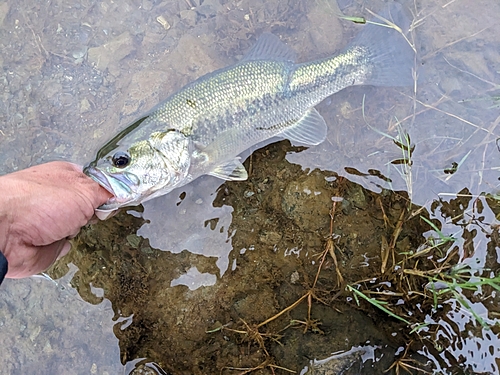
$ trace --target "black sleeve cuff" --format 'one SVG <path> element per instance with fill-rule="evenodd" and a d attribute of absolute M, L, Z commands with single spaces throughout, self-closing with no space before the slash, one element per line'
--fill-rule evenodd
<path fill-rule="evenodd" d="M 1 251 L 0 252 L 0 284 L 2 283 L 7 272 L 8 268 L 8 264 L 7 260 Z"/>

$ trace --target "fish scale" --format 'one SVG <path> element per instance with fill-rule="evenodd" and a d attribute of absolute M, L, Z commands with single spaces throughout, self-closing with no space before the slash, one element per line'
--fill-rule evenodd
<path fill-rule="evenodd" d="M 193 135 L 204 144 L 208 145 L 221 133 L 225 131 L 230 127 L 245 127 L 239 121 L 254 122 L 259 117 L 266 117 L 273 108 L 270 102 L 274 102 L 277 93 L 283 90 L 286 82 L 284 63 L 280 63 L 261 61 L 252 61 L 227 68 L 205 77 L 181 91 L 157 110 L 154 117 L 177 128 L 182 131 Z"/>
<path fill-rule="evenodd" d="M 125 206 L 136 205 L 184 185 L 205 173 L 227 180 L 245 180 L 247 174 L 237 155 L 252 146 L 276 136 L 288 139 L 295 144 L 316 145 L 326 139 L 327 123 L 313 107 L 327 97 L 351 85 L 408 86 L 413 84 L 412 70 L 414 58 L 413 50 L 397 29 L 368 23 L 346 49 L 339 54 L 314 61 L 295 64 L 293 51 L 272 34 L 264 33 L 255 45 L 239 63 L 206 75 L 187 85 L 116 136 L 101 149 L 96 159 L 83 171 L 113 194 L 112 198 L 98 209 L 104 213 Z M 404 31 L 409 29 L 409 21 L 400 5 L 391 3 L 379 16 L 391 21 Z"/>

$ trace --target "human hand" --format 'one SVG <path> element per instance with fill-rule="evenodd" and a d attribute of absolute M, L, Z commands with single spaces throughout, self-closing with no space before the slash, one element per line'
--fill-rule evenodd
<path fill-rule="evenodd" d="M 65 162 L 50 162 L 6 175 L 0 177 L 0 249 L 8 260 L 7 278 L 20 278 L 34 275 L 47 269 L 57 258 L 66 254 L 71 249 L 67 239 L 75 236 L 78 232 L 94 216 L 94 209 L 106 202 L 112 195 L 83 173 L 77 165 Z"/>

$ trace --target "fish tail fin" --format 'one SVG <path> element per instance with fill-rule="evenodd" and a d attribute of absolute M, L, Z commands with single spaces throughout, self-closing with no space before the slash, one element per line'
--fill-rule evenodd
<path fill-rule="evenodd" d="M 379 24 L 368 23 L 363 26 L 363 30 L 360 33 L 347 48 L 347 51 L 362 48 L 364 57 L 367 59 L 371 72 L 361 81 L 355 83 L 358 84 L 380 86 L 409 86 L 413 85 L 413 77 L 412 68 L 414 67 L 415 55 L 414 51 L 404 34 L 408 32 L 410 25 L 410 21 L 406 15 L 401 5 L 392 1 L 379 16 L 396 25 L 396 27 L 390 25 L 384 26 L 385 22 L 375 17 L 371 22 L 375 22 Z"/>

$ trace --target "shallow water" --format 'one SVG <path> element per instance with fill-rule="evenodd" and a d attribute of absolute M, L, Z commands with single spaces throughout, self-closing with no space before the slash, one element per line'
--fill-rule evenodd
<path fill-rule="evenodd" d="M 328 359 L 332 353 L 365 346 L 372 357 L 353 353 L 336 362 L 336 372 L 379 374 L 399 358 L 413 358 L 432 371 L 478 373 L 499 373 L 498 296 L 491 287 L 445 294 L 434 308 L 428 282 L 434 274 L 416 275 L 415 271 L 429 272 L 447 264 L 469 265 L 474 276 L 498 276 L 498 202 L 493 195 L 498 194 L 500 29 L 496 19 L 500 6 L 496 1 L 404 1 L 415 17 L 411 40 L 417 47 L 417 88 L 354 87 L 341 92 L 317 106 L 329 126 L 328 141 L 306 150 L 294 148 L 284 141 L 255 152 L 244 164 L 251 172 L 247 182 L 223 184 L 213 177 L 202 177 L 182 189 L 85 229 L 75 241 L 74 251 L 50 272 L 53 277 L 66 275 L 54 282 L 38 278 L 6 282 L 0 290 L 1 322 L 2 366 L 6 373 L 130 373 L 140 358 L 157 363 L 169 374 L 218 373 L 224 368 L 253 368 L 265 363 L 305 372 L 311 358 Z M 322 57 L 342 48 L 363 27 L 337 19 L 335 2 L 257 1 L 113 1 L 0 2 L 0 96 L 2 174 L 55 158 L 86 164 L 107 139 L 169 94 L 203 74 L 237 61 L 263 31 L 273 31 L 298 52 L 300 62 Z M 388 301 L 392 311 L 409 321 L 429 324 L 410 334 L 412 328 L 361 300 L 359 305 L 341 282 L 337 267 L 345 283 Z M 409 256 L 439 236 L 420 216 L 433 218 L 443 234 L 457 239 L 429 252 L 429 258 Z M 365 8 L 378 12 L 383 6 L 379 1 L 338 1 L 343 14 L 369 16 Z M 324 246 L 334 243 L 334 258 L 328 252 L 321 267 L 309 316 L 307 298 L 300 300 L 314 282 Z M 386 263 L 394 272 L 382 273 L 384 250 L 391 247 L 398 253 Z M 269 324 L 258 325 L 297 301 L 302 301 Z M 389 136 L 398 138 L 398 130 L 410 137 L 411 157 L 403 146 L 408 138 L 399 137 L 399 146 Z M 257 332 L 283 335 L 276 344 L 277 335 L 259 339 Z M 335 370 L 317 365 L 314 374 Z M 273 367 L 264 366 L 255 373 L 271 373 Z M 306 333 L 301 322 L 311 317 Z M 442 275 L 453 275 L 453 270 L 443 268 Z M 402 269 L 413 270 L 415 274 L 395 272 Z"/>

